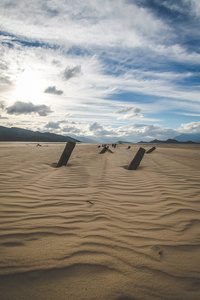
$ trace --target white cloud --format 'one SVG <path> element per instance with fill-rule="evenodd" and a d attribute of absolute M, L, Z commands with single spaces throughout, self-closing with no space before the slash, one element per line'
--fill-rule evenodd
<path fill-rule="evenodd" d="M 46 124 L 45 127 L 45 128 L 54 129 L 59 129 L 60 127 L 59 123 L 55 122 L 50 122 Z"/>
<path fill-rule="evenodd" d="M 0 76 L 0 83 L 7 84 L 11 84 L 11 82 L 8 77 L 6 77 Z"/>
<path fill-rule="evenodd" d="M 77 126 L 67 125 L 69 126 L 65 126 L 62 130 L 63 133 L 65 134 L 80 135 L 84 134 L 85 136 L 85 132 L 82 130 L 76 127 Z"/>
<path fill-rule="evenodd" d="M 66 46 L 70 46 L 74 44 L 79 45 L 83 45 L 87 41 L 88 45 L 98 46 L 107 45 L 117 47 L 130 47 L 141 45 L 143 39 L 142 36 L 155 36 L 163 30 L 167 33 L 169 29 L 162 21 L 152 16 L 146 9 L 140 8 L 135 5 L 129 5 L 126 1 L 120 0 L 113 1 L 103 0 L 100 2 L 96 0 L 80 1 L 67 1 L 67 3 L 61 0 L 56 1 L 52 0 L 47 2 L 45 1 L 30 0 L 28 7 L 23 0 L 18 0 L 17 5 L 7 6 L 7 0 L 1 0 L 0 9 L 6 13 L 1 15 L 3 28 L 4 31 L 10 31 L 16 35 L 23 36 L 25 31 L 29 40 L 33 39 L 42 40 L 53 44 L 56 43 Z M 159 38 L 163 39 L 164 35 Z"/>
<path fill-rule="evenodd" d="M 4 109 L 5 107 L 5 102 L 4 101 L 0 101 L 0 109 Z"/>
<path fill-rule="evenodd" d="M 181 131 L 187 133 L 200 133 L 200 122 L 189 122 L 191 123 L 181 124 L 180 132 Z"/>
<path fill-rule="evenodd" d="M 194 14 L 198 17 L 200 17 L 200 4 L 199 0 L 191 0 L 193 10 Z"/>
<path fill-rule="evenodd" d="M 106 127 L 96 122 L 95 122 L 89 125 L 89 132 L 93 137 L 93 135 L 96 136 L 110 136 L 114 134 L 115 133 L 113 129 L 109 127 Z"/>
<path fill-rule="evenodd" d="M 187 116 L 200 117 L 200 113 L 185 113 L 181 112 L 183 113 L 176 113 L 182 115 Z"/>
<path fill-rule="evenodd" d="M 1 115 L 0 114 L 0 119 L 3 120 L 7 120 L 8 118 Z"/>
<path fill-rule="evenodd" d="M 159 55 L 171 60 L 174 61 L 181 63 L 182 62 L 189 63 L 193 64 L 194 63 L 198 65 L 200 64 L 200 54 L 196 52 L 189 52 L 182 46 L 178 44 L 166 45 L 152 43 L 152 44 L 149 45 L 149 47 L 151 50 L 151 51 L 155 52 Z"/>
<path fill-rule="evenodd" d="M 96 131 L 104 129 L 102 128 L 104 127 L 96 122 L 95 122 L 91 124 L 90 123 L 89 130 L 92 131 Z"/>
<path fill-rule="evenodd" d="M 134 117 L 139 116 L 141 117 L 142 116 L 141 114 L 141 110 L 139 108 L 133 107 L 124 107 L 126 108 L 117 109 L 119 110 L 115 111 L 115 114 L 120 114 L 120 117 L 118 118 L 126 119 L 130 119 Z M 121 116 L 122 115 L 124 116 Z"/>

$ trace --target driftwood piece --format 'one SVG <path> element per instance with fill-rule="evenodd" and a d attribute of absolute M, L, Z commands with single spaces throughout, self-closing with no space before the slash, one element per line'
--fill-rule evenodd
<path fill-rule="evenodd" d="M 145 152 L 148 154 L 152 152 L 156 149 L 156 147 L 152 147 L 152 148 Z"/>
<path fill-rule="evenodd" d="M 92 205 L 94 204 L 92 201 L 88 200 L 85 201 L 89 203 Z"/>
<path fill-rule="evenodd" d="M 60 167 L 64 165 L 67 165 L 67 163 L 75 146 L 76 144 L 76 143 L 72 141 L 68 141 L 63 152 L 57 165 L 57 167 Z"/>
<path fill-rule="evenodd" d="M 133 159 L 130 164 L 128 168 L 130 170 L 136 170 L 138 167 L 143 157 L 146 150 L 143 148 L 141 146 Z"/>

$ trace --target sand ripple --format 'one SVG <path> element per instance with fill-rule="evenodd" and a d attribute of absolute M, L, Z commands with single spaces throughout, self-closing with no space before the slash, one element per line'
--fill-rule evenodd
<path fill-rule="evenodd" d="M 157 150 L 145 156 L 137 171 L 129 171 L 125 168 L 130 162 L 138 148 L 137 144 L 128 150 L 126 145 L 120 145 L 110 153 L 99 155 L 97 145 L 77 145 L 67 167 L 54 168 L 65 145 L 48 144 L 47 147 L 38 147 L 34 144 L 12 144 L 0 145 L 0 208 L 0 282 L 2 286 L 0 293 L 0 299 L 111 299 L 115 300 L 158 299 L 200 299 L 200 185 L 199 156 L 200 146 L 157 146 Z"/>

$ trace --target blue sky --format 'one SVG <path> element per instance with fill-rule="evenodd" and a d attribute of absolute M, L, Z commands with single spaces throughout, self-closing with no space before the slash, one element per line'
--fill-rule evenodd
<path fill-rule="evenodd" d="M 0 125 L 9 127 L 14 126 L 33 130 L 48 131 L 60 134 L 82 136 L 101 141 L 115 141 L 120 139 L 135 142 L 142 140 L 163 139 L 172 138 L 182 133 L 200 133 L 200 0 L 194 0 L 74 0 L 15 0 L 1 0 L 0 5 Z"/>

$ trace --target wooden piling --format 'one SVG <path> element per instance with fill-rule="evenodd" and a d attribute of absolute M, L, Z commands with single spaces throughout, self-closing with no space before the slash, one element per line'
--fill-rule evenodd
<path fill-rule="evenodd" d="M 107 151 L 111 153 L 113 153 L 113 151 L 111 149 L 107 148 Z"/>
<path fill-rule="evenodd" d="M 138 167 L 143 157 L 146 150 L 143 148 L 141 146 L 133 159 L 130 164 L 128 168 L 130 170 L 136 170 Z"/>
<path fill-rule="evenodd" d="M 108 149 L 107 145 L 106 147 L 105 145 L 104 147 L 99 154 L 101 154 L 105 153 Z"/>
<path fill-rule="evenodd" d="M 60 167 L 64 165 L 67 165 L 67 163 L 75 146 L 76 144 L 76 143 L 72 141 L 68 141 L 63 152 L 57 165 L 57 167 Z"/>
<path fill-rule="evenodd" d="M 145 152 L 148 154 L 152 152 L 156 149 L 156 147 L 152 147 L 152 148 Z"/>

